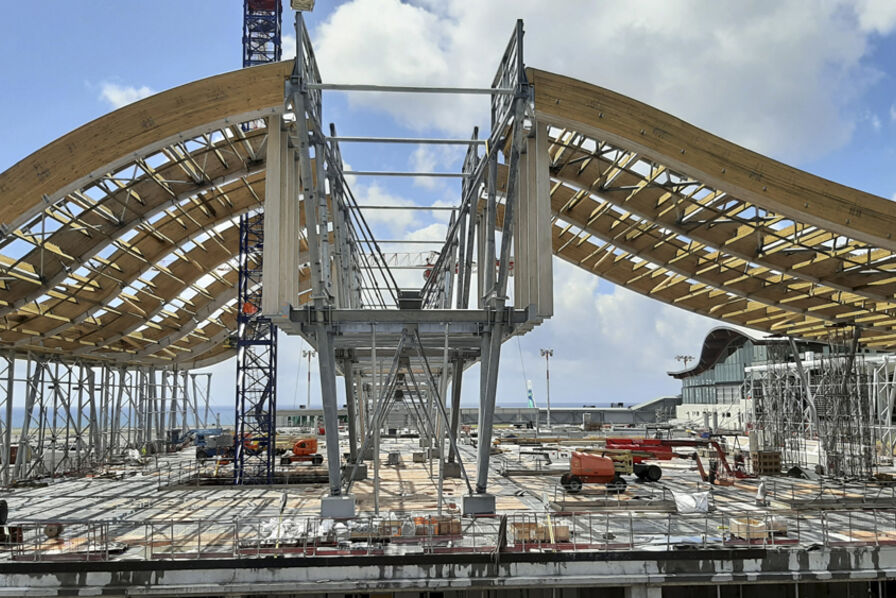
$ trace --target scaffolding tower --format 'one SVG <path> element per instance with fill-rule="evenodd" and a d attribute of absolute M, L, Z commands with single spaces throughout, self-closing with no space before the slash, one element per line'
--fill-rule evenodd
<path fill-rule="evenodd" d="M 893 436 L 885 431 L 892 428 L 892 417 L 894 364 L 887 355 L 867 355 L 859 352 L 858 341 L 861 329 L 855 327 L 831 329 L 822 352 L 800 352 L 794 339 L 789 339 L 789 344 L 769 345 L 768 363 L 747 368 L 745 395 L 752 399 L 757 449 L 780 452 L 784 464 L 817 467 L 817 472 L 837 478 L 869 479 L 878 463 L 892 460 Z"/>
<path fill-rule="evenodd" d="M 241 215 L 238 277 L 237 360 L 234 453 L 234 484 L 271 483 L 273 474 L 276 403 L 276 377 L 277 331 L 270 319 L 260 316 L 262 288 L 262 264 L 264 229 L 264 214 L 260 212 Z M 282 6 L 280 0 L 244 0 L 243 51 L 243 68 L 280 60 L 281 55 L 281 28 Z"/>
<path fill-rule="evenodd" d="M 243 50 L 242 64 L 243 68 L 279 61 L 281 57 L 281 35 L 282 7 L 281 0 L 244 0 L 243 36 L 242 40 Z"/>
<path fill-rule="evenodd" d="M 262 291 L 261 253 L 263 248 L 263 213 L 243 214 L 240 220 L 240 237 L 237 330 L 237 365 L 234 464 L 234 484 L 271 483 L 274 464 L 274 444 L 276 404 L 276 329 L 269 318 L 259 316 Z"/>

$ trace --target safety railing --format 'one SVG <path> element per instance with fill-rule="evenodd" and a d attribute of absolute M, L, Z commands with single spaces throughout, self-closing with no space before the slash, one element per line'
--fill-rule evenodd
<path fill-rule="evenodd" d="M 4 528 L 0 540 L 0 560 L 47 561 L 111 560 L 126 551 L 128 557 L 152 560 L 189 560 L 283 556 L 393 555 L 451 553 L 495 553 L 569 551 L 668 551 L 691 549 L 771 547 L 795 549 L 813 547 L 896 546 L 896 510 L 843 510 L 806 513 L 758 511 L 742 515 L 714 512 L 693 514 L 645 512 L 561 512 L 517 513 L 501 516 L 477 517 L 395 514 L 338 520 L 309 516 L 282 515 L 236 519 L 228 521 L 211 520 L 131 522 L 25 522 Z"/>
<path fill-rule="evenodd" d="M 102 561 L 109 560 L 111 552 L 115 551 L 115 543 L 110 541 L 109 526 L 108 522 L 85 522 L 73 523 L 45 522 L 30 522 L 23 524 L 0 528 L 0 560 L 29 561 Z"/>

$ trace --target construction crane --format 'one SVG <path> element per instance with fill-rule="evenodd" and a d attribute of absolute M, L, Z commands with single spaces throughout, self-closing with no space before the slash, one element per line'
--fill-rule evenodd
<path fill-rule="evenodd" d="M 273 481 L 275 439 L 277 330 L 269 318 L 260 317 L 262 287 L 263 213 L 259 211 L 240 216 L 236 347 L 237 360 L 234 450 L 234 484 L 269 483 Z M 281 42 L 282 0 L 244 0 L 242 64 L 244 68 L 281 60 Z M 249 130 L 255 128 L 252 123 L 246 123 L 243 128 Z M 252 451 L 247 448 L 246 439 L 252 439 Z"/>

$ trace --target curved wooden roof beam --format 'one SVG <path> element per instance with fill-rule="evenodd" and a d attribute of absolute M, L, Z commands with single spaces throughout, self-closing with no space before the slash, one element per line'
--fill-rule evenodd
<path fill-rule="evenodd" d="M 891 251 L 896 251 L 896 208 L 891 201 L 823 179 L 783 164 L 720 138 L 650 106 L 600 87 L 544 71 L 528 68 L 527 73 L 534 90 L 536 118 L 541 122 L 579 132 L 596 139 L 601 139 L 645 156 L 706 184 L 767 210 L 788 215 L 802 223 L 808 224 Z"/>
<path fill-rule="evenodd" d="M 45 195 L 51 204 L 77 188 L 82 188 L 100 172 L 116 172 L 137 157 L 145 157 L 165 147 L 211 128 L 235 124 L 272 114 L 280 110 L 283 103 L 283 84 L 292 71 L 293 61 L 284 61 L 214 76 L 171 89 L 126 106 L 93 121 L 52 142 L 0 174 L 0 198 L 16 197 L 16 202 L 0 201 L 0 226 L 10 232 L 43 209 Z"/>
<path fill-rule="evenodd" d="M 650 262 L 659 268 L 751 300 L 788 311 L 803 313 L 815 310 L 815 315 L 834 323 L 841 323 L 842 318 L 837 309 L 839 303 L 840 312 L 864 314 L 869 311 L 859 305 L 865 299 L 856 297 L 860 302 L 843 301 L 832 296 L 843 294 L 827 288 L 798 288 L 809 284 L 798 280 L 787 281 L 780 276 L 756 269 L 750 269 L 741 264 L 729 265 L 720 260 L 706 260 L 690 251 L 688 243 L 674 234 L 665 233 L 654 223 L 634 218 L 628 213 L 620 213 L 586 196 L 570 201 L 578 195 L 575 190 L 557 185 L 552 194 L 552 210 L 565 221 L 573 224 L 632 255 Z M 896 304 L 886 304 L 883 309 L 896 308 Z M 657 272 L 652 272 L 650 277 L 656 277 Z"/>
<path fill-rule="evenodd" d="M 103 253 L 111 244 L 128 249 L 132 243 L 123 239 L 136 227 L 150 231 L 162 224 L 158 215 L 174 217 L 181 221 L 188 221 L 215 213 L 214 198 L 237 186 L 241 179 L 249 178 L 263 183 L 263 164 L 243 155 L 233 153 L 226 140 L 196 150 L 190 155 L 181 154 L 163 167 L 126 181 L 115 175 L 101 181 L 105 188 L 116 187 L 97 201 L 90 200 L 89 189 L 76 191 L 66 197 L 78 196 L 77 203 L 84 211 L 66 210 L 67 222 L 46 237 L 46 243 L 40 243 L 42 222 L 39 217 L 32 223 L 33 234 L 18 228 L 14 235 L 30 239 L 35 248 L 6 269 L 24 268 L 37 274 L 44 284 L 36 284 L 17 277 L 11 285 L 6 301 L 11 305 L 0 309 L 0 315 L 36 299 L 45 287 L 53 288 L 69 279 L 78 279 L 77 272 L 85 268 L 90 258 Z M 191 169 L 202 174 L 196 182 L 182 171 L 187 160 L 203 166 Z M 265 137 L 259 132 L 246 142 L 260 149 Z M 56 206 L 49 206 L 45 211 L 61 220 L 60 211 Z"/>
<path fill-rule="evenodd" d="M 615 205 L 641 218 L 714 249 L 718 254 L 708 253 L 708 259 L 741 260 L 752 265 L 762 266 L 816 284 L 822 281 L 829 287 L 884 301 L 896 290 L 896 265 L 891 258 L 888 264 L 893 270 L 873 271 L 879 260 L 893 257 L 891 252 L 862 244 L 871 254 L 853 256 L 842 249 L 837 250 L 821 245 L 834 238 L 831 232 L 795 225 L 776 229 L 768 223 L 780 224 L 786 221 L 785 216 L 767 212 L 758 223 L 739 217 L 738 213 L 750 211 L 752 207 L 731 196 L 695 183 L 688 186 L 693 189 L 690 193 L 680 192 L 681 186 L 651 180 L 646 176 L 623 169 L 616 169 L 612 185 L 603 185 L 603 179 L 617 166 L 613 160 L 580 152 L 566 152 L 561 157 L 564 163 L 553 163 L 552 173 L 563 182 Z M 694 197 L 697 189 L 718 200 L 726 209 L 713 208 L 710 201 Z M 706 213 L 703 217 L 683 219 L 696 213 L 695 206 L 702 202 L 700 209 Z M 869 257 L 876 264 L 869 268 Z M 850 270 L 855 273 L 846 275 L 840 273 Z M 813 253 L 807 264 L 807 252 Z"/>
<path fill-rule="evenodd" d="M 69 289 L 65 295 L 78 297 L 78 302 L 49 298 L 25 311 L 21 309 L 6 318 L 10 329 L 33 326 L 32 320 L 52 314 L 72 324 L 84 322 L 100 309 L 108 309 L 109 302 L 122 294 L 150 272 L 155 272 L 154 277 L 179 278 L 175 271 L 181 259 L 175 259 L 170 266 L 160 266 L 159 262 L 176 254 L 185 243 L 195 244 L 201 237 L 208 243 L 227 246 L 227 241 L 222 241 L 216 229 L 222 224 L 259 205 L 259 200 L 263 195 L 264 175 L 256 175 L 252 178 L 239 180 L 230 186 L 193 204 L 185 217 L 181 213 L 167 214 L 152 225 L 138 226 L 134 235 L 124 243 L 101 264 L 90 270 L 91 277 L 84 276 L 78 287 Z M 150 286 L 126 292 L 137 297 L 143 294 L 150 295 Z M 34 330 L 48 332 L 45 327 L 37 326 Z M 95 321 L 95 326 L 105 326 L 105 322 Z M 31 318 L 23 317 L 29 312 L 33 314 Z"/>

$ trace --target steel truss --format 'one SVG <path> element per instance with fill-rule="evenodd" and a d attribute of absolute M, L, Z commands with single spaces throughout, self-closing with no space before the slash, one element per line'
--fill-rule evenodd
<path fill-rule="evenodd" d="M 121 459 L 127 449 L 136 449 L 145 454 L 167 450 L 173 429 L 179 439 L 189 427 L 206 427 L 209 410 L 208 401 L 211 374 L 198 374 L 176 369 L 132 368 L 92 362 L 59 360 L 38 354 L 18 355 L 8 351 L 0 356 L 0 480 L 3 485 L 41 478 L 85 473 Z"/>
<path fill-rule="evenodd" d="M 392 407 L 401 402 L 410 408 L 429 454 L 439 456 L 438 479 L 444 478 L 446 448 L 451 447 L 448 459 L 467 480 L 456 442 L 463 369 L 481 359 L 479 447 L 476 482 L 466 481 L 477 513 L 494 510 L 494 498 L 487 494 L 489 456 L 501 343 L 512 335 L 525 332 L 552 314 L 551 259 L 546 131 L 533 122 L 531 92 L 523 65 L 523 22 L 518 22 L 490 89 L 458 88 L 376 87 L 375 91 L 413 93 L 488 93 L 492 98 L 490 135 L 482 141 L 474 129 L 462 172 L 461 204 L 452 212 L 449 230 L 422 289 L 398 288 L 387 261 L 345 182 L 338 140 L 334 125 L 326 136 L 321 120 L 322 90 L 369 91 L 369 86 L 322 84 L 301 13 L 296 14 L 297 55 L 293 75 L 287 86 L 285 106 L 296 117 L 284 125 L 283 119 L 269 121 L 265 212 L 268 216 L 264 260 L 264 312 L 286 333 L 301 335 L 318 350 L 331 497 L 321 502 L 324 514 L 351 492 L 352 483 L 367 471 L 361 461 L 372 458 L 377 499 L 380 431 Z M 348 416 L 349 467 L 341 468 L 337 411 L 336 375 L 344 375 Z M 300 293 L 297 282 L 299 252 L 310 267 L 311 296 Z M 525 259 L 516 268 L 512 297 L 508 284 L 512 252 Z M 430 176 L 434 173 L 385 173 L 396 176 Z M 472 278 L 474 260 L 479 265 L 477 282 Z M 300 210 L 308 226 L 299 226 Z"/>

